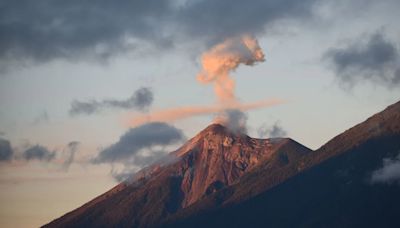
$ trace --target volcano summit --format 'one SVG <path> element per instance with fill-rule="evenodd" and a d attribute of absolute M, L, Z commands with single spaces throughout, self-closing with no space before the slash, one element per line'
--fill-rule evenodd
<path fill-rule="evenodd" d="M 371 178 L 382 166 L 382 161 L 390 159 L 395 162 L 400 150 L 400 101 L 354 127 L 337 136 L 317 150 L 313 151 L 289 138 L 255 139 L 243 134 L 234 134 L 221 124 L 212 124 L 188 141 L 179 149 L 169 154 L 172 162 L 154 164 L 140 171 L 131 178 L 77 209 L 49 223 L 45 227 L 216 227 L 222 226 L 281 227 L 375 227 L 381 225 L 388 227 L 398 227 L 400 222 L 397 218 L 400 207 L 399 184 L 378 183 Z"/>

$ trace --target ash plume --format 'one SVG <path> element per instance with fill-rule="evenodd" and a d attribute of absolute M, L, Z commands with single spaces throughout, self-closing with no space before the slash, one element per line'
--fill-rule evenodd
<path fill-rule="evenodd" d="M 247 133 L 247 129 L 246 125 L 247 121 L 247 115 L 243 112 L 237 109 L 227 109 L 217 115 L 214 121 L 216 123 L 222 124 L 232 132 L 236 134 L 245 134 Z"/>
<path fill-rule="evenodd" d="M 264 61 L 264 54 L 258 43 L 258 41 L 253 37 L 246 35 L 244 36 L 227 39 L 223 42 L 216 45 L 202 55 L 201 61 L 202 63 L 202 69 L 196 78 L 199 82 L 204 84 L 213 83 L 215 93 L 220 103 L 231 103 L 235 101 L 235 81 L 231 78 L 230 73 L 236 69 L 237 69 L 240 64 L 249 65 L 254 65 L 255 63 Z"/>
<path fill-rule="evenodd" d="M 251 103 L 243 103 L 235 102 L 237 103 L 228 104 L 204 106 L 187 106 L 154 111 L 148 114 L 139 114 L 132 119 L 128 120 L 127 126 L 137 126 L 146 123 L 150 121 L 157 122 L 155 121 L 164 122 L 173 122 L 179 120 L 196 116 L 215 114 L 221 113 L 225 110 L 234 109 L 244 111 L 274 106 L 284 103 L 284 101 L 279 99 L 270 99 Z"/>

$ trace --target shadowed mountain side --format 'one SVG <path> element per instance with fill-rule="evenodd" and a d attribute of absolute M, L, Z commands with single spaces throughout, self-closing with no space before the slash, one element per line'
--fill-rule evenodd
<path fill-rule="evenodd" d="M 244 227 L 248 226 L 255 227 L 400 227 L 400 222 L 398 218 L 400 210 L 400 186 L 396 184 L 372 184 L 370 180 L 372 172 L 380 167 L 383 158 L 396 156 L 400 150 L 400 134 L 396 135 L 374 138 L 351 150 L 326 161 L 291 178 L 281 184 L 245 201 L 228 204 L 222 207 L 200 211 L 191 210 L 187 215 L 178 215 L 165 227 Z M 239 191 L 233 185 L 233 191 Z"/>

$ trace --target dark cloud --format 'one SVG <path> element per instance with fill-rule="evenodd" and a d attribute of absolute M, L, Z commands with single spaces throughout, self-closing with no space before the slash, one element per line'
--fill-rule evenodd
<path fill-rule="evenodd" d="M 313 8 L 317 0 L 307 0 L 303 1 L 289 0 L 283 0 L 279 1 L 273 0 L 256 0 L 245 2 L 238 0 L 221 0 L 217 1 L 209 0 L 200 0 L 198 1 L 189 1 L 180 9 L 178 18 L 186 34 L 191 37 L 202 38 L 209 42 L 218 42 L 227 37 L 235 36 L 245 34 L 249 34 L 256 35 L 264 32 L 268 26 L 272 26 L 277 22 L 284 20 L 293 19 L 298 20 L 312 18 L 313 14 Z"/>
<path fill-rule="evenodd" d="M 388 158 L 383 159 L 383 164 L 381 168 L 376 170 L 372 173 L 371 180 L 372 183 L 389 183 L 387 184 L 396 183 L 400 183 L 400 155 L 396 156 L 398 157 L 392 159 Z"/>
<path fill-rule="evenodd" d="M 107 99 L 100 101 L 93 100 L 89 101 L 82 101 L 74 100 L 71 104 L 70 108 L 69 113 L 72 116 L 83 114 L 90 115 L 98 112 L 104 109 L 133 109 L 141 111 L 145 111 L 152 104 L 153 100 L 153 94 L 150 88 L 142 87 L 135 91 L 132 96 L 125 100 Z"/>
<path fill-rule="evenodd" d="M 23 156 L 23 158 L 29 161 L 30 160 L 31 160 L 50 161 L 55 158 L 56 152 L 54 151 L 50 152 L 46 147 L 40 145 L 37 145 L 33 146 L 24 151 Z"/>
<path fill-rule="evenodd" d="M 400 53 L 396 46 L 396 44 L 388 40 L 383 33 L 380 31 L 369 36 L 360 38 L 350 43 L 346 46 L 341 48 L 332 48 L 325 53 L 323 59 L 328 61 L 333 68 L 339 81 L 348 88 L 359 82 L 368 81 L 390 87 L 400 86 Z"/>
<path fill-rule="evenodd" d="M 216 118 L 216 122 L 221 124 L 228 128 L 231 131 L 236 134 L 245 134 L 247 131 L 246 122 L 247 124 L 247 115 L 243 112 L 239 110 L 235 109 L 228 109 L 218 114 Z"/>
<path fill-rule="evenodd" d="M 208 0 L 184 1 L 182 4 L 172 0 L 119 0 L 115 1 L 99 0 L 94 3 L 89 1 L 67 0 L 43 0 L 39 1 L 21 0 L 2 0 L 0 4 L 0 60 L 19 60 L 47 61 L 57 58 L 65 58 L 71 60 L 81 57 L 90 56 L 104 58 L 133 49 L 145 43 L 161 48 L 173 46 L 174 42 L 190 41 L 195 38 L 209 44 L 219 42 L 226 37 L 245 33 L 256 34 L 264 32 L 266 27 L 274 24 L 278 21 L 290 19 L 299 20 L 312 17 L 314 4 L 318 0 L 306 0 L 302 1 L 292 0 L 256 0 L 249 2 L 234 0 L 222 0 L 218 1 Z"/>
<path fill-rule="evenodd" d="M 140 169 L 157 162 L 159 165 L 167 164 L 173 160 L 169 156 L 164 147 L 178 143 L 186 139 L 181 130 L 162 122 L 152 122 L 131 129 L 120 137 L 119 141 L 101 151 L 93 161 L 94 164 L 103 163 L 111 163 L 113 167 L 111 174 L 118 182 L 129 178 L 133 178 L 133 174 Z M 122 164 L 123 170 L 114 168 L 115 163 Z"/>
<path fill-rule="evenodd" d="M 16 160 L 24 160 L 28 161 L 33 160 L 38 160 L 42 162 L 52 162 L 59 153 L 56 151 L 51 151 L 44 146 L 40 145 L 31 145 L 28 143 L 23 147 L 27 148 L 22 152 L 22 156 L 17 154 L 18 155 L 14 156 L 14 151 L 11 147 L 10 141 L 0 138 L 0 161 L 10 161 L 12 158 Z M 66 147 L 61 155 L 64 162 L 62 163 L 61 168 L 66 171 L 68 171 L 69 167 L 74 161 L 76 152 L 79 150 L 80 142 L 74 141 L 68 143 Z"/>
<path fill-rule="evenodd" d="M 11 160 L 11 159 L 13 155 L 13 150 L 12 150 L 10 142 L 7 140 L 0 138 L 0 162 L 3 161 L 7 161 Z"/>
<path fill-rule="evenodd" d="M 286 130 L 281 127 L 279 122 L 277 121 L 272 126 L 266 125 L 268 124 L 263 124 L 257 131 L 260 138 L 266 138 L 264 137 L 272 138 L 276 138 L 285 137 L 287 134 Z"/>
<path fill-rule="evenodd" d="M 184 136 L 181 130 L 162 122 L 152 122 L 131 129 L 121 136 L 118 142 L 101 151 L 98 156 L 94 160 L 95 163 L 109 163 L 118 162 L 122 163 L 127 162 L 133 162 L 136 164 L 147 164 L 155 158 L 149 157 L 155 155 L 157 158 L 160 152 L 151 153 L 151 147 L 156 146 L 166 146 L 177 143 L 183 140 Z M 149 149 L 150 154 L 145 155 L 141 154 L 137 156 L 143 149 Z"/>
<path fill-rule="evenodd" d="M 156 43 L 165 43 L 168 38 L 164 36 L 162 29 L 162 22 L 167 20 L 172 7 L 170 1 L 140 0 L 131 1 L 125 0 L 110 1 L 106 0 L 100 0 L 95 3 L 87 1 L 69 0 L 71 1 L 53 0 L 32 1 L 26 0 L 17 1 L 5 0 L 0 2 L 0 50 L 1 58 L 9 58 L 20 59 L 27 58 L 39 61 L 45 61 L 60 57 L 72 59 L 87 54 L 102 57 L 110 55 L 116 52 L 122 52 L 125 48 L 129 48 L 129 38 L 144 40 L 148 39 Z"/>
<path fill-rule="evenodd" d="M 68 171 L 70 166 L 74 161 L 76 152 L 78 151 L 80 144 L 80 142 L 74 141 L 73 141 L 69 143 L 64 151 L 64 152 L 67 157 L 64 162 L 62 166 L 62 168 L 66 171 Z"/>

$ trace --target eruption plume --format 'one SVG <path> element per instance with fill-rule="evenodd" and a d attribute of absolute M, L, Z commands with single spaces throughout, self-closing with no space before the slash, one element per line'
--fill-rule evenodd
<path fill-rule="evenodd" d="M 251 66 L 258 62 L 264 62 L 264 54 L 256 39 L 248 35 L 244 35 L 227 39 L 223 42 L 216 45 L 202 55 L 201 61 L 202 65 L 202 69 L 197 76 L 197 80 L 201 83 L 205 84 L 212 83 L 214 86 L 214 90 L 218 100 L 217 104 L 206 106 L 190 106 L 166 109 L 155 111 L 149 113 L 138 115 L 128 121 L 128 126 L 136 126 L 153 121 L 170 122 L 195 116 L 214 114 L 219 114 L 217 120 L 229 125 L 234 122 L 238 122 L 240 126 L 243 118 L 237 114 L 248 110 L 266 107 L 284 103 L 284 100 L 276 99 L 262 100 L 257 102 L 249 103 L 242 103 L 235 98 L 235 82 L 230 76 L 231 72 L 238 68 L 239 64 L 249 65 Z M 244 129 L 246 129 L 242 126 L 237 128 Z"/>
<path fill-rule="evenodd" d="M 276 99 L 269 99 L 251 103 L 242 103 L 236 102 L 233 104 L 220 105 L 200 106 L 189 106 L 153 111 L 152 113 L 136 115 L 133 119 L 130 116 L 127 124 L 131 127 L 137 126 L 149 122 L 174 122 L 174 121 L 192 117 L 197 116 L 213 114 L 222 113 L 227 110 L 236 110 L 245 111 L 249 110 L 262 108 L 266 107 L 270 107 L 281 104 L 286 102 L 284 100 Z"/>
<path fill-rule="evenodd" d="M 257 62 L 261 62 L 264 61 L 264 54 L 256 39 L 250 36 L 246 35 L 240 37 L 228 39 L 223 42 L 218 44 L 202 55 L 202 69 L 197 78 L 198 81 L 205 84 L 209 83 L 213 83 L 216 96 L 217 96 L 220 103 L 235 103 L 236 99 L 234 94 L 235 84 L 234 80 L 229 76 L 230 72 L 234 71 L 240 64 L 253 65 Z"/>

